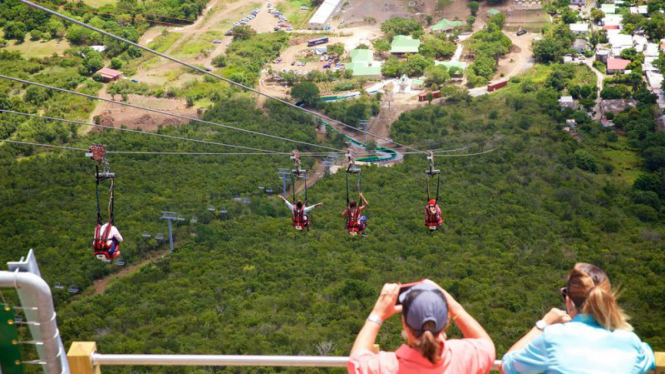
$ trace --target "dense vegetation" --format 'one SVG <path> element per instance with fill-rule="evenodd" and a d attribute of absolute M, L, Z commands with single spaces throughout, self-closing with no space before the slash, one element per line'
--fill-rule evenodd
<path fill-rule="evenodd" d="M 497 69 L 497 64 L 498 58 L 509 52 L 512 45 L 511 40 L 500 30 L 505 22 L 505 16 L 502 14 L 498 14 L 491 17 L 488 21 L 486 28 L 475 33 L 465 43 L 470 52 L 474 53 L 474 61 L 466 72 L 468 84 L 472 87 L 484 85 L 488 83 L 492 78 Z"/>

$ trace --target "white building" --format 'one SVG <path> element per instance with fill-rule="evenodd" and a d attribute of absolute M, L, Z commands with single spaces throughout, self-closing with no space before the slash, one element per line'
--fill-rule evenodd
<path fill-rule="evenodd" d="M 608 35 L 609 44 L 611 45 L 613 56 L 619 56 L 624 49 L 633 48 L 633 40 L 631 35 L 619 34 L 613 35 Z"/>
<path fill-rule="evenodd" d="M 589 25 L 586 23 L 574 23 L 569 25 L 570 29 L 573 34 L 578 35 L 588 33 L 589 29 Z"/>
<path fill-rule="evenodd" d="M 659 45 L 655 43 L 646 43 L 646 47 L 644 53 L 645 57 L 659 57 Z"/>
<path fill-rule="evenodd" d="M 323 29 L 328 26 L 330 21 L 335 13 L 341 8 L 344 3 L 344 0 L 325 0 L 320 6 L 308 23 L 308 29 L 314 29 L 319 30 Z"/>
<path fill-rule="evenodd" d="M 622 26 L 623 16 L 620 14 L 606 14 L 606 15 L 602 20 L 603 25 L 606 26 L 612 26 L 616 25 L 618 26 Z"/>
<path fill-rule="evenodd" d="M 648 85 L 649 85 L 650 91 L 654 92 L 655 91 L 660 90 L 662 85 L 663 80 L 663 76 L 661 73 L 653 71 L 646 71 L 645 73 Z"/>
<path fill-rule="evenodd" d="M 571 109 L 575 109 L 575 103 L 572 97 L 573 96 L 563 96 L 558 100 L 560 105 L 561 109 L 569 108 Z"/>

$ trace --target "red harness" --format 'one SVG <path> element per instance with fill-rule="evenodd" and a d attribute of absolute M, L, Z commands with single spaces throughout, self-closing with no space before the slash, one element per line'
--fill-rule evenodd
<path fill-rule="evenodd" d="M 102 232 L 101 228 L 103 224 L 98 223 L 95 230 L 94 241 L 93 247 L 95 256 L 99 257 L 103 256 L 107 259 L 111 259 L 116 257 L 119 255 L 118 244 L 116 243 L 116 248 L 114 253 L 110 255 L 109 251 L 113 245 L 108 245 L 109 238 L 113 225 L 109 222 L 105 230 Z"/>
<path fill-rule="evenodd" d="M 430 208 L 435 208 L 436 210 L 435 206 L 430 206 L 429 204 L 426 208 L 426 218 L 425 222 L 426 226 L 430 227 L 433 226 L 439 226 L 441 218 L 439 214 L 434 213 L 434 214 L 431 212 Z"/>
<path fill-rule="evenodd" d="M 354 233 L 359 233 L 360 231 L 360 226 L 359 222 L 358 217 L 359 212 L 357 208 L 351 209 L 352 208 L 347 208 L 347 216 L 346 227 L 349 232 Z"/>
<path fill-rule="evenodd" d="M 308 227 L 309 225 L 309 220 L 304 219 L 304 208 L 299 209 L 295 206 L 294 205 L 293 212 L 293 226 L 297 228 L 297 229 L 301 229 L 304 227 Z"/>

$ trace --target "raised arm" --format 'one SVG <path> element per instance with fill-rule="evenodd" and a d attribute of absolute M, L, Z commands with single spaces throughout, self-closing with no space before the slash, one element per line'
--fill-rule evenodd
<path fill-rule="evenodd" d="M 395 313 L 400 313 L 402 306 L 395 305 L 399 293 L 400 285 L 393 282 L 393 284 L 385 284 L 382 290 L 371 314 L 372 318 L 377 317 L 381 323 L 386 320 Z M 352 355 L 362 350 L 367 350 L 372 351 L 375 341 L 381 326 L 379 321 L 370 321 L 369 318 L 365 322 L 355 341 L 350 354 Z"/>
<path fill-rule="evenodd" d="M 361 198 L 364 203 L 365 208 L 366 207 L 368 206 L 368 202 L 362 193 L 359 194 Z"/>
<path fill-rule="evenodd" d="M 435 283 L 429 280 L 426 281 L 436 285 L 437 285 L 446 297 L 448 304 L 450 316 L 465 337 L 471 339 L 483 339 L 492 342 L 491 338 L 480 324 L 469 314 L 465 310 L 460 303 L 455 300 L 449 293 Z"/>

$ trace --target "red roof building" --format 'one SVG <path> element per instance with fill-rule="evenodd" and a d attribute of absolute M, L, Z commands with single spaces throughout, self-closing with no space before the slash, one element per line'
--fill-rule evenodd
<path fill-rule="evenodd" d="M 620 30 L 620 26 L 618 25 L 606 25 L 602 27 L 604 28 L 602 29 L 607 30 Z"/>
<path fill-rule="evenodd" d="M 122 78 L 123 76 L 123 72 L 108 68 L 102 68 L 96 73 L 100 74 L 105 82 L 109 82 L 118 80 Z"/>
<path fill-rule="evenodd" d="M 620 59 L 608 58 L 607 63 L 607 71 L 608 73 L 619 72 L 623 72 L 630 63 L 632 61 L 624 59 Z"/>

